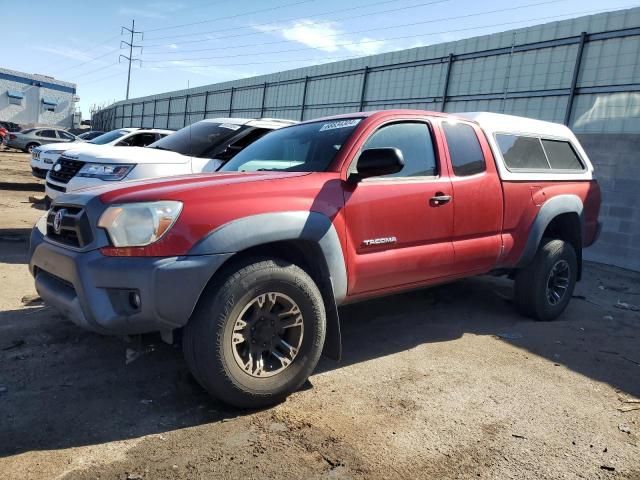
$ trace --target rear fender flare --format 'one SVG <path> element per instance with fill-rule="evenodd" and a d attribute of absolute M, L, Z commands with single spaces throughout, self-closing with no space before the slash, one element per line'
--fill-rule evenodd
<path fill-rule="evenodd" d="M 581 230 L 581 238 L 583 238 L 584 221 L 582 200 L 576 195 L 570 194 L 564 194 L 553 197 L 545 202 L 541 207 L 530 228 L 528 238 L 517 265 L 518 269 L 524 267 L 532 261 L 538 249 L 545 231 L 554 218 L 560 215 L 568 213 L 573 213 L 577 214 L 580 220 Z"/>

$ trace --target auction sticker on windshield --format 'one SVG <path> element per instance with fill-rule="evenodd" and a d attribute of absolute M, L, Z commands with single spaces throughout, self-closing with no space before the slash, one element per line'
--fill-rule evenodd
<path fill-rule="evenodd" d="M 319 131 L 324 131 L 348 127 L 352 127 L 358 124 L 362 119 L 351 119 L 349 120 L 345 120 L 326 123 L 321 127 Z"/>
<path fill-rule="evenodd" d="M 220 128 L 224 128 L 229 129 L 234 131 L 239 129 L 240 127 L 240 125 L 233 124 L 227 123 L 223 123 L 219 125 Z"/>

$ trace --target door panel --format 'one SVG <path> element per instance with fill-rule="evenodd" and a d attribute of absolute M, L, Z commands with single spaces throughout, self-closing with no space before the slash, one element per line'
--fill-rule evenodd
<path fill-rule="evenodd" d="M 496 171 L 491 151 L 481 131 L 470 124 L 459 122 L 454 125 L 443 124 L 444 137 L 447 142 L 447 149 L 453 172 L 451 179 L 455 202 L 454 208 L 453 246 L 455 254 L 455 263 L 452 271 L 457 274 L 488 271 L 494 267 L 502 249 L 502 236 L 503 206 L 502 187 Z"/>
<path fill-rule="evenodd" d="M 435 180 L 413 181 L 389 181 L 363 182 L 344 198 L 348 230 L 348 239 L 352 258 L 349 291 L 350 295 L 424 281 L 448 275 L 453 261 L 453 249 L 451 241 L 453 222 L 453 205 L 449 203 L 439 206 L 430 206 L 430 198 L 438 194 L 452 195 L 449 178 Z M 366 240 L 386 239 L 395 236 L 395 242 L 377 245 L 365 245 Z"/>
<path fill-rule="evenodd" d="M 439 139 L 426 121 L 397 121 L 380 126 L 368 138 L 361 149 L 396 147 L 402 152 L 405 164 L 401 171 L 392 175 L 367 179 L 345 190 L 345 207 L 349 264 L 350 268 L 348 294 L 353 295 L 423 282 L 450 274 L 453 258 L 452 234 L 453 230 L 453 205 L 451 201 L 434 201 L 433 197 L 451 196 L 453 192 L 441 151 Z M 349 167 L 349 171 L 356 171 L 357 157 Z"/>

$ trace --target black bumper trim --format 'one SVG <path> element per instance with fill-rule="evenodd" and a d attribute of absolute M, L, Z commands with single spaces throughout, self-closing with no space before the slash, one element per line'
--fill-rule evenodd
<path fill-rule="evenodd" d="M 29 267 L 35 278 L 36 289 L 46 304 L 56 308 L 81 327 L 105 334 L 135 334 L 174 329 L 186 325 L 205 287 L 214 273 L 231 254 L 190 256 L 165 258 L 151 257 L 105 257 L 97 250 L 78 252 L 47 242 L 38 230 L 34 229 L 31 236 L 30 258 Z M 126 304 L 128 296 L 121 293 L 131 291 L 139 292 L 142 306 L 134 311 Z"/>

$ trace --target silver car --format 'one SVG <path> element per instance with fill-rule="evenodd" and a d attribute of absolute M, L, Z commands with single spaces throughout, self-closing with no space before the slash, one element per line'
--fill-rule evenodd
<path fill-rule="evenodd" d="M 21 150 L 25 152 L 31 153 L 34 148 L 45 144 L 65 142 L 66 143 L 78 141 L 77 137 L 68 132 L 60 129 L 50 128 L 33 128 L 17 132 L 12 132 L 7 135 L 6 146 L 12 148 Z"/>

